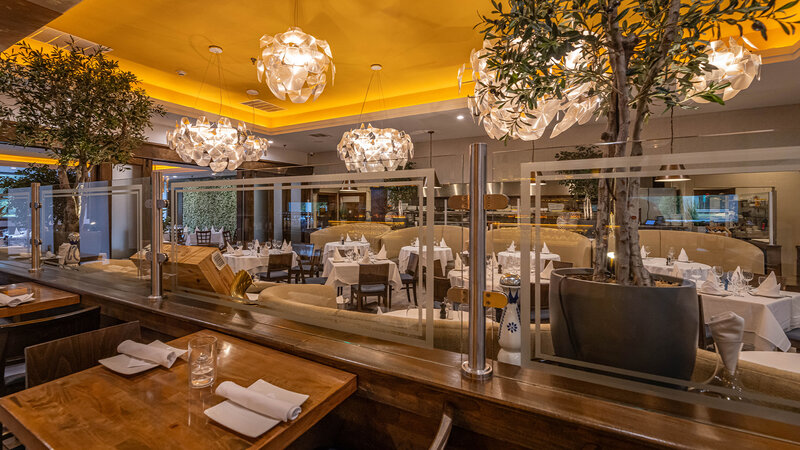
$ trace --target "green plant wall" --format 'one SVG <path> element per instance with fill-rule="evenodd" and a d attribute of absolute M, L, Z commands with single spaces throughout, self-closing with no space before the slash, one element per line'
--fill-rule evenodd
<path fill-rule="evenodd" d="M 183 224 L 191 229 L 197 228 L 201 229 L 220 228 L 234 232 L 236 228 L 236 212 L 237 204 L 235 191 L 231 191 L 195 192 L 187 188 L 183 193 Z M 225 190 L 233 186 L 223 186 Z"/>

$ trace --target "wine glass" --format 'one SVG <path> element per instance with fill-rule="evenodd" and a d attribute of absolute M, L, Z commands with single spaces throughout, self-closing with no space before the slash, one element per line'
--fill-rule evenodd
<path fill-rule="evenodd" d="M 254 243 L 253 241 L 249 241 L 247 244 L 247 249 L 248 249 L 251 254 L 254 248 Z"/>
<path fill-rule="evenodd" d="M 236 245 L 236 249 L 239 249 L 243 248 L 242 245 L 242 241 L 237 241 Z"/>
<path fill-rule="evenodd" d="M 722 266 L 716 265 L 717 266 L 713 266 L 712 270 L 715 276 L 719 279 L 721 278 L 723 274 L 723 270 Z"/>
<path fill-rule="evenodd" d="M 754 273 L 749 271 L 743 271 L 742 273 L 744 281 L 743 286 L 743 288 L 749 291 L 750 289 L 750 283 L 753 279 L 754 277 Z"/>
<path fill-rule="evenodd" d="M 272 244 L 270 240 L 267 240 L 265 243 L 266 248 L 269 250 L 273 249 L 272 248 Z"/>

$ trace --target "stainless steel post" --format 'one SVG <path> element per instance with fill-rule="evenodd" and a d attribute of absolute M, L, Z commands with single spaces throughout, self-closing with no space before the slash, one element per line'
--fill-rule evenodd
<path fill-rule="evenodd" d="M 483 303 L 483 294 L 486 282 L 485 245 L 486 225 L 484 206 L 484 196 L 486 192 L 486 166 L 487 144 L 483 143 L 472 143 L 470 147 L 470 179 L 469 202 L 470 213 L 469 250 L 470 254 L 469 277 L 470 282 L 469 299 L 468 358 L 462 365 L 462 373 L 465 377 L 473 379 L 488 379 L 491 375 L 492 369 L 490 365 L 486 364 L 485 351 L 485 329 L 486 325 L 485 310 Z"/>
<path fill-rule="evenodd" d="M 31 210 L 31 267 L 28 272 L 37 273 L 41 271 L 41 238 L 40 240 L 41 217 L 40 183 L 31 183 L 30 201 L 29 205 Z"/>
<path fill-rule="evenodd" d="M 155 301 L 162 299 L 162 264 L 167 257 L 161 252 L 162 236 L 162 209 L 165 205 L 163 198 L 163 174 L 159 171 L 153 171 L 151 174 L 151 197 L 150 201 L 151 211 L 151 248 L 148 256 L 151 266 L 151 294 L 148 298 Z"/>

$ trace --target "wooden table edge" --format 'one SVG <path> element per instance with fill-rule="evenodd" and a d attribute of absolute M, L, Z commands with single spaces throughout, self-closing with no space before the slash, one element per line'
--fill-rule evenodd
<path fill-rule="evenodd" d="M 10 394 L 7 396 L 0 398 L 0 423 L 8 429 L 20 442 L 27 449 L 48 449 L 43 440 L 37 435 L 21 424 L 15 415 L 6 409 L 6 403 L 13 401 L 9 397 L 15 394 Z"/>

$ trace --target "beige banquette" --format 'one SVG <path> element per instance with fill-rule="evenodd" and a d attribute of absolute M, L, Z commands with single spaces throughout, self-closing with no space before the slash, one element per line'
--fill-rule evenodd
<path fill-rule="evenodd" d="M 359 222 L 328 227 L 311 233 L 310 236 L 310 243 L 314 244 L 315 248 L 322 249 L 326 243 L 331 242 L 339 241 L 341 236 L 345 236 L 349 234 L 352 239 L 360 239 L 362 233 L 370 244 L 374 251 L 379 251 L 379 236 L 391 230 L 389 226 L 377 223 L 363 222 Z"/>
<path fill-rule="evenodd" d="M 541 240 L 546 243 L 550 251 L 559 255 L 562 261 L 572 263 L 574 267 L 591 267 L 592 244 L 590 239 L 580 234 L 555 228 L 541 227 Z M 487 252 L 498 252 L 506 250 L 513 241 L 519 250 L 521 231 L 518 227 L 506 227 L 487 231 L 486 244 Z M 531 244 L 533 244 L 536 231 L 535 227 L 531 227 Z"/>
<path fill-rule="evenodd" d="M 336 309 L 335 288 L 317 285 L 298 285 L 261 283 L 252 290 L 262 289 L 257 300 L 264 312 L 295 320 L 327 327 L 335 326 L 361 334 L 374 335 L 379 333 L 405 337 L 419 342 L 420 327 L 417 317 L 399 317 Z M 742 384 L 750 390 L 776 397 L 800 401 L 800 374 L 780 370 L 740 360 L 739 366 Z M 434 348 L 455 352 L 466 352 L 464 346 L 466 329 L 462 330 L 460 320 L 436 321 L 434 327 Z M 717 357 L 715 353 L 698 349 L 692 380 L 700 382 L 707 380 L 714 372 Z M 549 324 L 541 324 L 541 351 L 546 354 L 553 354 L 552 343 L 549 332 Z M 499 348 L 495 331 L 490 326 L 487 330 L 487 356 L 494 359 Z M 535 348 L 533 326 L 531 324 L 531 348 Z"/>
<path fill-rule="evenodd" d="M 686 231 L 660 230 L 639 230 L 640 245 L 649 246 L 652 253 L 648 256 L 665 257 L 668 253 L 670 248 L 674 248 L 675 258 L 683 247 L 691 260 L 713 266 L 719 265 L 726 271 L 735 270 L 738 265 L 743 270 L 758 273 L 765 273 L 765 265 L 764 254 L 761 249 L 747 242 L 738 239 L 715 234 Z M 613 248 L 613 244 L 609 246 Z"/>
<path fill-rule="evenodd" d="M 408 245 L 422 233 L 423 237 L 423 242 L 428 231 L 426 227 L 409 227 L 387 232 L 381 235 L 379 245 L 385 245 L 388 258 L 393 259 L 398 257 L 401 248 Z M 446 225 L 434 225 L 434 242 L 439 243 L 443 237 L 447 245 L 451 248 L 454 253 L 463 251 L 467 249 L 468 237 L 468 229 L 460 226 Z"/>

